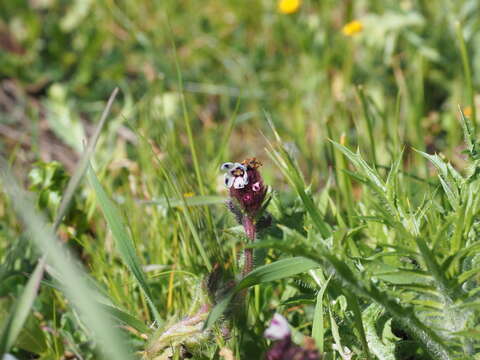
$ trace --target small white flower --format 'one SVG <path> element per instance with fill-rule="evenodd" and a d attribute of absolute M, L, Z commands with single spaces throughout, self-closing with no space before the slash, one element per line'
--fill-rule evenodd
<path fill-rule="evenodd" d="M 224 176 L 225 176 L 225 186 L 229 188 L 233 187 L 236 189 L 241 189 L 245 187 L 248 183 L 248 177 L 247 170 L 246 166 L 242 165 L 243 164 L 237 163 L 228 162 L 221 165 L 221 170 L 226 172 Z"/>
<path fill-rule="evenodd" d="M 269 327 L 265 330 L 264 335 L 266 338 L 274 340 L 281 340 L 285 339 L 291 335 L 290 327 L 286 318 L 281 315 L 276 313 L 272 319 Z"/>

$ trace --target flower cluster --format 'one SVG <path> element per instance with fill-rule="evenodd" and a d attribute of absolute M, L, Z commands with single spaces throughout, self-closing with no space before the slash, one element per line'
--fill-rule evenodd
<path fill-rule="evenodd" d="M 259 230 L 266 228 L 271 224 L 271 216 L 267 213 L 263 211 L 268 203 L 267 192 L 267 187 L 264 185 L 263 180 L 258 169 L 262 164 L 254 158 L 249 158 L 240 163 L 227 162 L 221 166 L 221 170 L 225 172 L 225 186 L 229 188 L 230 198 L 226 203 L 229 210 L 235 215 L 237 222 L 243 226 L 247 237 L 250 241 L 254 241 Z M 244 262 L 242 273 L 245 277 L 253 268 L 253 249 L 245 249 L 243 258 Z"/>
<path fill-rule="evenodd" d="M 233 206 L 238 205 L 239 209 L 235 210 L 230 203 L 229 207 L 240 220 L 245 216 L 251 219 L 255 219 L 264 202 L 267 190 L 263 183 L 263 180 L 258 169 L 262 164 L 254 158 L 249 158 L 240 163 L 235 163 L 229 162 L 225 163 L 221 166 L 221 170 L 225 172 L 225 186 L 230 189 L 230 196 L 236 202 Z"/>
<path fill-rule="evenodd" d="M 264 336 L 269 339 L 276 341 L 274 345 L 269 349 L 266 355 L 266 360 L 320 360 L 321 356 L 316 349 L 313 343 L 308 341 L 303 348 L 295 344 L 294 344 L 291 338 L 291 331 L 287 320 L 281 315 L 277 313 L 273 318 L 270 325 L 264 333 Z"/>

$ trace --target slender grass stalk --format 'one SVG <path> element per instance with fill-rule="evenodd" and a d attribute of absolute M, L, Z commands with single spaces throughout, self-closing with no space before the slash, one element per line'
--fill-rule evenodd
<path fill-rule="evenodd" d="M 459 45 L 460 49 L 460 53 L 462 60 L 463 69 L 467 92 L 468 101 L 472 111 L 471 115 L 472 125 L 474 128 L 473 133 L 476 134 L 476 116 L 475 93 L 473 83 L 472 73 L 470 65 L 470 61 L 465 41 L 463 34 L 463 28 L 462 24 L 459 20 L 456 25 L 456 32 Z"/>

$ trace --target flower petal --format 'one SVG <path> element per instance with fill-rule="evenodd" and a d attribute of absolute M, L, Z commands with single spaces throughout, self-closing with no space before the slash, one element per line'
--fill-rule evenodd
<path fill-rule="evenodd" d="M 224 175 L 224 181 L 225 185 L 227 188 L 231 188 L 234 182 L 235 178 L 227 173 L 227 174 Z"/>
<path fill-rule="evenodd" d="M 234 163 L 230 162 L 225 162 L 227 163 L 223 163 L 220 168 L 223 171 L 227 171 L 233 168 L 234 167 Z"/>
<path fill-rule="evenodd" d="M 245 185 L 244 181 L 242 177 L 236 177 L 234 178 L 233 187 L 236 189 L 241 189 L 245 187 Z"/>
<path fill-rule="evenodd" d="M 291 333 L 290 328 L 288 322 L 285 317 L 277 313 L 276 313 L 272 319 L 270 326 L 266 329 L 264 333 L 264 337 L 274 340 L 282 340 L 290 337 Z"/>
<path fill-rule="evenodd" d="M 248 172 L 245 170 L 243 177 L 243 181 L 246 186 L 249 182 L 248 177 Z"/>

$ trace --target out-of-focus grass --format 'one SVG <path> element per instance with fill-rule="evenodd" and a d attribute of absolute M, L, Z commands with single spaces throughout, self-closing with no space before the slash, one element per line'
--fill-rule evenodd
<path fill-rule="evenodd" d="M 305 256 L 323 266 L 306 274 L 256 286 L 252 289 L 245 324 L 237 324 L 229 341 L 217 335 L 198 346 L 188 345 L 204 357 L 219 358 L 219 348 L 228 346 L 239 359 L 259 358 L 268 346 L 261 336 L 274 310 L 287 314 L 298 335 L 313 335 L 322 345 L 328 359 L 339 358 L 332 345 L 341 343 L 362 358 L 366 356 L 365 340 L 373 358 L 428 359 L 427 349 L 443 356 L 472 358 L 478 351 L 477 210 L 475 177 L 467 178 L 469 167 L 476 167 L 475 129 L 465 147 L 458 106 L 473 120 L 472 129 L 477 128 L 475 105 L 480 82 L 480 6 L 477 0 L 445 1 L 303 1 L 298 11 L 289 15 L 278 13 L 275 1 L 163 1 L 157 2 L 32 0 L 28 2 L 3 1 L 0 8 L 0 148 L 49 220 L 54 221 L 69 173 L 74 168 L 106 100 L 115 85 L 122 89 L 95 152 L 94 163 L 99 182 L 124 220 L 130 252 L 135 252 L 147 280 L 140 284 L 116 247 L 117 235 L 100 210 L 102 201 L 86 181 L 76 190 L 69 213 L 58 230 L 58 236 L 85 266 L 108 305 L 104 306 L 125 331 L 131 347 L 142 353 L 174 322 L 195 312 L 203 300 L 202 281 L 216 262 L 235 274 L 244 239 L 219 201 L 225 194 L 218 168 L 221 162 L 256 156 L 263 161 L 262 175 L 276 192 L 269 208 L 277 222 L 258 247 L 258 266 L 292 256 Z M 94 358 L 99 344 L 52 277 L 45 276 L 24 327 L 10 352 L 21 360 L 36 354 L 45 359 L 66 357 L 71 353 L 85 359 Z M 8 198 L 1 194 L 0 211 L 0 327 L 7 312 L 23 292 L 41 254 L 31 246 Z M 361 31 L 348 37 L 341 29 L 353 19 L 364 25 Z M 61 165 L 34 162 L 57 160 Z M 144 296 L 147 287 L 153 304 Z M 265 118 L 270 117 L 276 134 Z M 461 153 L 467 147 L 471 158 Z M 424 153 L 442 155 L 428 158 Z"/>

